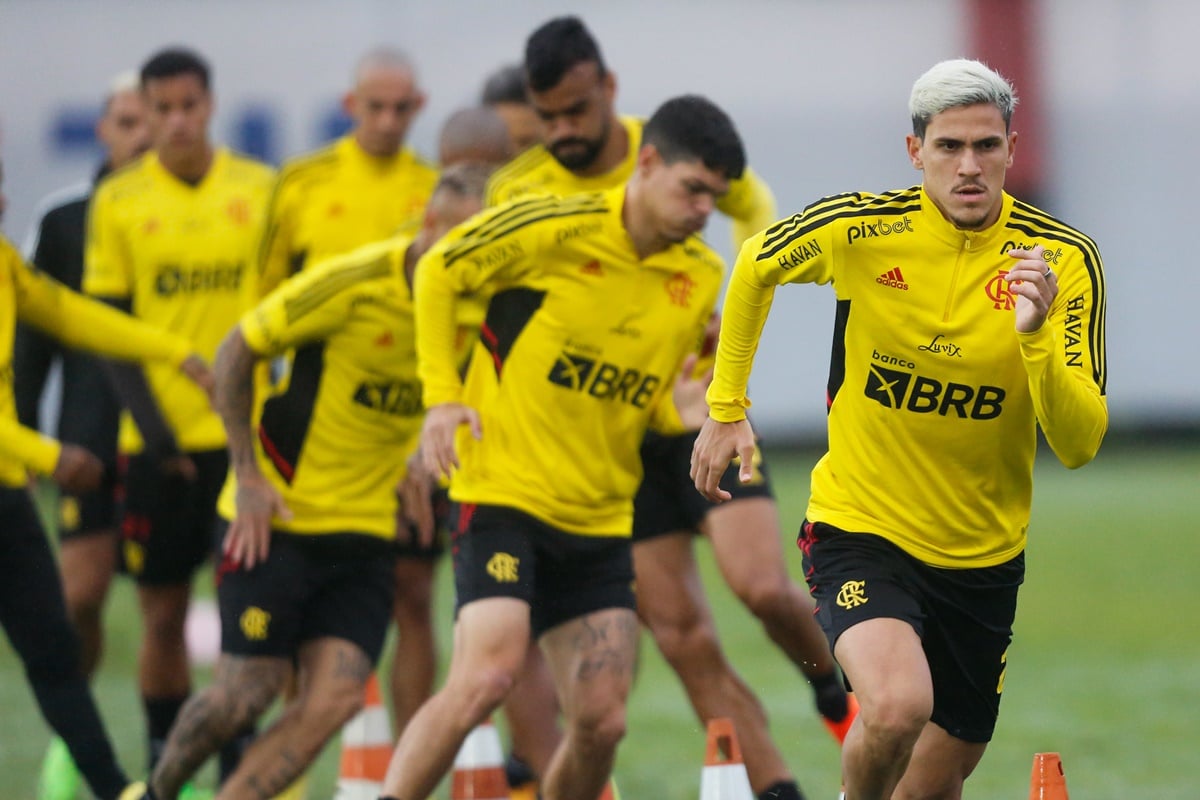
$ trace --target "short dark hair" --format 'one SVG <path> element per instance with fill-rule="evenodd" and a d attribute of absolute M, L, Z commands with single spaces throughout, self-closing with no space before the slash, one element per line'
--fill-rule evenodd
<path fill-rule="evenodd" d="M 569 69 L 580 63 L 595 63 L 601 76 L 606 74 L 606 68 L 598 44 L 578 16 L 564 16 L 549 20 L 531 34 L 526 43 L 524 65 L 529 88 L 534 91 L 545 91 L 557 85 Z"/>
<path fill-rule="evenodd" d="M 526 79 L 524 67 L 520 64 L 509 64 L 498 69 L 487 78 L 481 92 L 480 101 L 482 105 L 489 106 L 506 103 L 527 104 L 528 100 L 526 93 Z"/>
<path fill-rule="evenodd" d="M 169 78 L 189 74 L 196 75 L 204 89 L 209 89 L 210 79 L 210 70 L 206 61 L 194 51 L 181 47 L 172 47 L 158 51 L 144 63 L 140 71 L 140 79 L 143 87 L 151 80 Z"/>
<path fill-rule="evenodd" d="M 740 178 L 746 168 L 746 157 L 741 139 L 728 115 L 708 99 L 697 95 L 684 95 L 667 100 L 657 109 L 644 126 L 641 143 L 654 145 L 666 163 L 672 163 L 684 160 L 698 160 L 711 170 L 719 171 L 728 179 Z"/>

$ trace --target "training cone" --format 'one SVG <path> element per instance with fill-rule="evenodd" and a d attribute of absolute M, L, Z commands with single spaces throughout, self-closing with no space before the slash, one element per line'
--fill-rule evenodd
<path fill-rule="evenodd" d="M 1030 788 L 1029 800 L 1069 800 L 1064 771 L 1060 755 L 1056 753 L 1038 753 L 1034 756 Z"/>
<path fill-rule="evenodd" d="M 732 720 L 727 718 L 718 718 L 708 721 L 705 763 L 702 771 L 700 800 L 755 800 L 743 760 Z"/>
<path fill-rule="evenodd" d="M 473 728 L 455 757 L 451 788 L 451 800 L 508 800 L 509 788 L 504 769 L 504 756 L 499 736 L 490 719 Z"/>
<path fill-rule="evenodd" d="M 344 725 L 341 738 L 342 750 L 335 800 L 376 800 L 381 793 L 384 779 L 393 748 L 391 729 L 388 713 L 382 702 L 380 688 L 376 677 L 372 672 L 366 685 L 364 708 Z"/>

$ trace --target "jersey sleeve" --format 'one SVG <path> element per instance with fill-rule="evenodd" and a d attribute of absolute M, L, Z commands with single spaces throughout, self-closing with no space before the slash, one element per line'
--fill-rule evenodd
<path fill-rule="evenodd" d="M 1069 468 L 1076 468 L 1089 462 L 1096 455 L 1107 429 L 1105 329 L 1105 302 L 1103 270 L 1098 252 L 1089 244 L 1078 256 L 1059 270 L 1059 293 L 1044 323 L 1037 331 L 1018 335 L 1022 357 L 1029 379 L 1029 386 L 1037 418 L 1048 443 L 1061 462 Z"/>
<path fill-rule="evenodd" d="M 752 236 L 772 223 L 777 217 L 777 210 L 774 195 L 766 182 L 751 169 L 747 168 L 741 177 L 730 182 L 730 191 L 718 200 L 717 208 L 731 218 L 733 247 L 735 252 Z"/>
<path fill-rule="evenodd" d="M 176 365 L 181 364 L 193 351 L 187 340 L 74 292 L 61 284 L 20 264 L 13 272 L 18 296 L 18 318 L 52 336 L 69 347 L 86 350 L 115 359 L 140 362 L 163 361 Z"/>
<path fill-rule="evenodd" d="M 245 314 L 239 324 L 247 343 L 253 351 L 264 356 L 275 356 L 304 343 L 324 339 L 344 325 L 365 282 L 388 276 L 392 270 L 389 252 L 380 246 L 366 249 L 320 262 L 282 283 L 254 308 Z"/>
<path fill-rule="evenodd" d="M 422 381 L 425 407 L 462 400 L 462 381 L 458 367 L 460 360 L 456 354 L 461 304 L 471 302 L 470 296 L 491 296 L 498 290 L 517 282 L 533 268 L 539 243 L 539 225 L 521 222 L 559 202 L 552 198 L 519 201 L 489 210 L 469 220 L 447 234 L 418 261 L 415 276 L 415 309 L 419 376 Z"/>
<path fill-rule="evenodd" d="M 126 236 L 120 225 L 111 195 L 101 183 L 90 204 L 85 239 L 85 261 L 82 288 L 85 293 L 96 296 L 118 299 L 131 297 L 133 290 L 132 261 Z"/>
<path fill-rule="evenodd" d="M 270 293 L 293 273 L 291 246 L 293 240 L 295 220 L 294 216 L 295 194 L 289 172 L 284 171 L 277 179 L 269 197 L 256 256 L 258 263 L 258 293 L 261 298 Z"/>

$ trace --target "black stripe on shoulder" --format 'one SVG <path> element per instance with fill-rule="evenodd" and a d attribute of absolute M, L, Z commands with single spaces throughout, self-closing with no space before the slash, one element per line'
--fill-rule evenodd
<path fill-rule="evenodd" d="M 488 182 L 486 193 L 489 202 L 493 202 L 496 191 L 501 187 L 540 167 L 546 160 L 553 157 L 543 145 L 536 145 L 529 148 L 502 166 L 493 173 Z"/>
<path fill-rule="evenodd" d="M 1092 289 L 1093 303 L 1088 321 L 1089 345 L 1093 368 L 1093 378 L 1102 394 L 1106 393 L 1107 372 L 1105 332 L 1106 326 L 1106 290 L 1101 257 L 1097 245 L 1089 236 L 1036 208 L 1017 200 L 1010 215 L 1007 227 L 1017 230 L 1031 238 L 1060 242 L 1079 249 Z"/>
<path fill-rule="evenodd" d="M 773 257 L 807 235 L 813 230 L 838 219 L 868 216 L 896 216 L 921 210 L 919 186 L 901 190 L 895 190 L 877 194 L 847 193 L 825 197 L 808 206 L 805 210 L 768 228 L 757 261 L 765 260 Z"/>
<path fill-rule="evenodd" d="M 529 225 L 548 219 L 608 213 L 610 208 L 601 195 L 582 195 L 563 199 L 551 197 L 539 197 L 517 202 L 502 208 L 500 212 L 483 221 L 473 228 L 464 232 L 462 236 L 447 248 L 444 258 L 447 267 L 474 251 Z"/>
<path fill-rule="evenodd" d="M 286 320 L 291 324 L 317 308 L 331 297 L 354 284 L 388 276 L 391 271 L 391 263 L 388 254 L 384 253 L 366 262 L 349 260 L 330 270 L 308 285 L 304 293 L 287 300 L 284 305 Z"/>

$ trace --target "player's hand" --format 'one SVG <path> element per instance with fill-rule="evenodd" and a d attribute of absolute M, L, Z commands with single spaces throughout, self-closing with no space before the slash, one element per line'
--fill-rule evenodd
<path fill-rule="evenodd" d="M 70 444 L 63 444 L 52 475 L 54 482 L 65 491 L 72 494 L 80 494 L 95 490 L 100 485 L 104 472 L 104 466 L 98 457 L 85 448 Z"/>
<path fill-rule="evenodd" d="M 700 428 L 708 418 L 708 406 L 706 400 L 706 393 L 713 376 L 712 368 L 698 378 L 694 376 L 695 368 L 698 358 L 694 353 L 686 357 L 674 386 L 672 398 L 683 425 L 688 430 L 695 430 Z"/>
<path fill-rule="evenodd" d="M 720 488 L 719 483 L 724 473 L 735 456 L 740 457 L 739 480 L 743 483 L 751 482 L 753 475 L 753 461 L 756 443 L 756 437 L 747 419 L 726 423 L 718 422 L 710 418 L 704 422 L 693 448 L 690 475 L 698 491 L 710 501 L 721 502 L 731 499 L 731 493 Z"/>
<path fill-rule="evenodd" d="M 415 530 L 419 546 L 426 548 L 432 547 L 435 531 L 435 522 L 432 495 L 434 484 L 434 477 L 427 471 L 421 454 L 419 450 L 408 459 L 405 476 L 398 485 L 396 490 L 399 498 L 402 520 L 405 524 L 398 526 L 397 539 L 404 544 L 410 542 L 411 530 Z"/>
<path fill-rule="evenodd" d="M 1029 333 L 1040 329 L 1059 290 L 1057 276 L 1043 257 L 1044 247 L 1039 244 L 1030 250 L 1024 249 L 1013 249 L 1007 254 L 1017 262 L 1004 277 L 1009 283 L 1009 289 L 1016 297 L 1016 331 L 1023 333 Z"/>
<path fill-rule="evenodd" d="M 455 435 L 459 426 L 468 425 L 473 437 L 479 440 L 482 436 L 482 427 L 479 412 L 463 403 L 442 403 L 428 409 L 422 428 L 420 450 L 423 456 L 426 471 L 433 476 L 451 476 L 452 469 L 460 467 L 455 447 Z"/>
<path fill-rule="evenodd" d="M 700 352 L 700 356 L 708 356 L 714 353 L 717 346 L 721 322 L 720 311 L 713 310 L 704 330 Z"/>
<path fill-rule="evenodd" d="M 197 387 L 204 391 L 211 405 L 214 401 L 215 391 L 215 379 L 207 363 L 198 354 L 192 354 L 181 364 L 180 369 Z"/>
<path fill-rule="evenodd" d="M 272 522 L 275 517 L 285 522 L 293 517 L 278 491 L 260 474 L 238 474 L 237 479 L 236 514 L 227 531 L 223 545 L 223 553 L 235 563 L 249 569 L 265 561 L 269 553 Z"/>
<path fill-rule="evenodd" d="M 193 482 L 197 479 L 198 473 L 194 460 L 184 453 L 177 453 L 164 457 L 159 463 L 159 467 L 162 473 L 169 476 L 181 478 L 188 482 Z"/>

